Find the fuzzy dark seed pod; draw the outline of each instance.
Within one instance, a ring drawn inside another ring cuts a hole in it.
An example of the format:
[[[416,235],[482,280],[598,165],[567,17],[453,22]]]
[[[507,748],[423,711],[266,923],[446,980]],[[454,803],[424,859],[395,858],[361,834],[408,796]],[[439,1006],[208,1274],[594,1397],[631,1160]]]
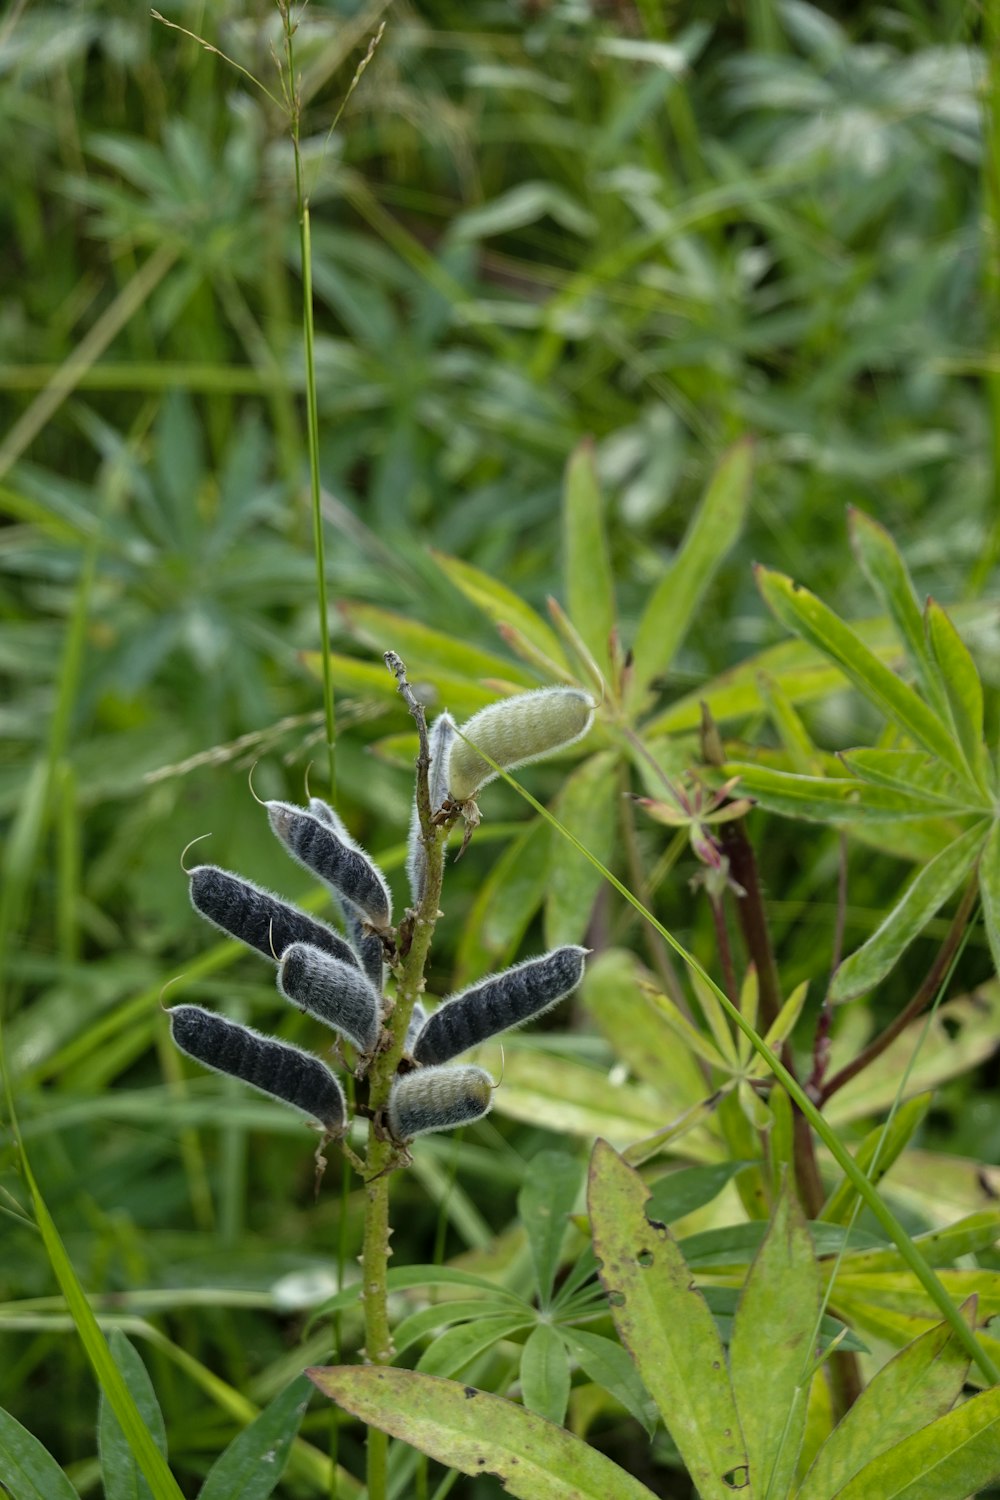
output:
[[[330,1134],[341,1135],[346,1127],[346,1103],[339,1081],[320,1059],[272,1037],[265,1036],[194,1005],[182,1005],[169,1010],[172,1037],[179,1049],[213,1071],[237,1077],[261,1092],[278,1099],[320,1123]]]
[[[392,1135],[398,1142],[405,1142],[420,1134],[459,1127],[483,1118],[492,1106],[493,1084],[488,1072],[474,1066],[422,1068],[399,1077],[393,1083],[388,1109],[388,1121]]]
[[[359,959],[362,970],[380,995],[382,993],[384,982],[384,948],[379,934],[365,924],[363,920],[349,907],[345,914],[348,938]]]
[[[423,1064],[440,1064],[470,1049],[490,1037],[517,1026],[547,1010],[577,987],[582,977],[587,950],[577,946],[564,946],[489,977],[447,999],[429,1019],[417,1038],[412,1050],[415,1060]]]
[[[362,1053],[372,1052],[378,1037],[380,996],[366,977],[357,967],[345,963],[308,944],[294,943],[285,950],[278,969],[277,984],[280,991],[291,1003],[319,1019],[345,1037]]]
[[[438,812],[448,796],[448,775],[451,746],[456,736],[456,726],[450,714],[444,712],[435,719],[428,732],[428,745],[430,756],[428,775],[429,799],[432,813]],[[422,841],[418,809],[415,802],[409,829],[406,867],[410,884],[413,906],[417,905],[422,897],[426,865],[426,856]]]
[[[418,1001],[414,1004],[407,1030],[404,1045],[404,1052],[411,1054],[416,1039],[426,1022],[427,1018],[427,1013],[422,1003]]]
[[[389,887],[383,874],[364,851],[346,833],[342,824],[338,827],[328,819],[283,802],[270,801],[265,804],[272,830],[293,857],[359,911],[373,927],[384,931],[390,923],[392,905]]]
[[[503,769],[508,770],[541,758],[580,739],[591,726],[595,704],[590,695],[579,688],[551,687],[513,696],[487,705],[460,727],[465,738],[456,737],[449,753],[448,794],[453,801],[461,803],[470,799],[485,785],[496,777],[497,772],[478,752],[482,750]]]
[[[331,929],[248,880],[211,865],[195,866],[189,873],[191,902],[197,911],[221,930],[277,962],[287,947],[294,942],[307,943],[357,967],[360,962],[350,944]]]

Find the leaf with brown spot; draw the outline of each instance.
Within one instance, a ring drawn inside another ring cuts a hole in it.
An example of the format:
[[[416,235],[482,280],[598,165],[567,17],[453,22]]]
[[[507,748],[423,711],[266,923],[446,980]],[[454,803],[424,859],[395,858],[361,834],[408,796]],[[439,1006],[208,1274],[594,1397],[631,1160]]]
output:
[[[569,1432],[507,1400],[454,1382],[405,1370],[367,1366],[313,1368],[307,1372],[319,1390],[348,1412],[406,1442],[440,1462],[469,1475],[493,1474],[508,1493],[528,1500],[653,1500],[652,1492],[603,1455]]]

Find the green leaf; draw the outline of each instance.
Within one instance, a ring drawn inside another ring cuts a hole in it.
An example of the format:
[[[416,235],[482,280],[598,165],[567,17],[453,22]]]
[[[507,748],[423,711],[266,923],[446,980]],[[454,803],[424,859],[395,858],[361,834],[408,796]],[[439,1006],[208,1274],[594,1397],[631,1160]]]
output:
[[[9,1492],[11,1500],[79,1500],[78,1494],[59,1465],[38,1439],[5,1410],[0,1409],[0,1482]]]
[[[928,1092],[900,1104],[889,1124],[881,1124],[867,1135],[855,1153],[855,1161],[874,1185],[878,1183],[908,1145],[923,1119],[933,1098],[933,1092]],[[821,1220],[833,1223],[846,1224],[851,1216],[858,1196],[857,1189],[845,1177],[831,1195],[820,1214]]]
[[[604,529],[602,497],[595,464],[592,439],[584,439],[576,448],[567,465],[563,495],[564,574],[566,582],[566,600],[570,618],[605,677],[610,680],[610,642],[616,619],[613,577]]]
[[[770,1227],[766,1221],[754,1221],[699,1232],[685,1237],[678,1244],[689,1267],[700,1269],[717,1269],[728,1266],[737,1267],[749,1263],[758,1252]],[[813,1220],[809,1226],[816,1256],[836,1255],[847,1245],[856,1250],[863,1248],[882,1248],[884,1241],[863,1230]]]
[[[966,1500],[1000,1476],[1000,1387],[994,1387],[975,1396],[902,1440],[866,1464],[836,1495],[839,1500],[928,1500]]]
[[[796,1500],[831,1500],[862,1468],[892,1446],[947,1412],[960,1394],[970,1363],[969,1354],[958,1345],[953,1329],[941,1322],[897,1354],[880,1370],[821,1447],[796,1496]],[[965,1305],[974,1324],[974,1300]]]
[[[462,986],[510,963],[524,935],[545,897],[549,880],[551,836],[548,824],[536,819],[512,840],[481,883],[468,915],[458,946],[456,985]]]
[[[557,1330],[570,1354],[589,1378],[616,1399],[652,1437],[657,1425],[658,1418],[655,1407],[628,1353],[617,1343],[610,1339],[576,1327],[558,1325]]]
[[[677,1035],[662,1011],[669,1003],[651,992],[652,977],[631,952],[610,947],[588,961],[579,997],[621,1059],[637,1077],[654,1086],[669,1108],[680,1110],[700,1102],[706,1092],[705,1077],[686,1044],[678,1046]]]
[[[356,638],[380,654],[390,645],[404,658],[411,679],[418,680],[426,670],[439,670],[476,681],[483,678],[506,678],[525,685],[531,685],[531,679],[507,659],[457,640],[454,635],[432,629],[408,617],[368,604],[341,602],[339,606],[342,615]]]
[[[98,1422],[98,1444],[106,1500],[148,1500],[152,1491],[140,1469],[133,1451],[113,1410],[102,1391]],[[108,1340],[113,1358],[125,1381],[139,1413],[160,1454],[166,1458],[166,1429],[149,1375],[140,1356],[120,1330],[112,1330]]]
[[[534,1318],[529,1308],[519,1313],[496,1314],[482,1317],[475,1322],[450,1328],[430,1345],[418,1362],[417,1368],[424,1373],[442,1376],[456,1376],[473,1361],[500,1341],[532,1325]]]
[[[703,1500],[731,1500],[732,1491],[741,1480],[745,1486],[747,1460],[724,1352],[716,1325],[701,1293],[694,1286],[682,1253],[664,1225],[651,1224],[646,1215],[648,1193],[640,1177],[603,1141],[597,1140],[591,1162],[589,1204],[595,1254],[602,1263],[600,1273],[619,1335],[632,1357]]]
[[[485,1296],[478,1299],[458,1299],[445,1301],[420,1309],[401,1321],[393,1330],[393,1343],[398,1356],[429,1334],[445,1326],[476,1320],[488,1315],[510,1313],[510,1300],[503,1298],[490,1298]]]
[[[979,674],[971,655],[946,612],[935,600],[929,598],[926,612],[927,632],[946,690],[951,719],[969,771],[985,795],[990,793],[987,756],[983,739],[983,689]]]
[[[608,1081],[607,1069],[598,1069],[519,1041],[509,1035],[505,1040],[504,1086],[497,1091],[495,1108],[507,1117],[552,1130],[592,1139],[599,1133],[626,1144],[662,1125],[663,1105],[650,1089],[631,1083],[616,1085]],[[697,1157],[703,1153],[689,1137],[685,1142],[685,1153]],[[553,1089],[553,1077],[558,1075],[559,1089]]]
[[[730,1345],[731,1379],[756,1492],[761,1495],[786,1495],[792,1488],[805,1427],[814,1341],[820,1309],[821,1281],[808,1230],[787,1179],[763,1243],[751,1266],[735,1316]]]
[[[520,1378],[523,1403],[528,1410],[560,1426],[564,1423],[570,1388],[570,1371],[564,1343],[551,1325],[540,1323],[533,1330],[523,1347],[520,1366]]]
[[[751,1163],[744,1161],[732,1161],[711,1166],[683,1168],[670,1172],[652,1184],[647,1210],[648,1216],[669,1225],[708,1203],[719,1194],[735,1174]]]
[[[970,872],[982,847],[986,828],[980,821],[958,837],[916,875],[896,905],[868,940],[839,966],[830,989],[830,1000],[836,1003],[855,999],[873,989],[892,969],[903,953],[955,891]]]
[[[982,852],[979,869],[979,883],[985,926],[995,969],[1000,975],[1000,821],[994,821],[991,826]]]
[[[182,1500],[179,1488],[141,1415],[103,1335],[47,1207],[22,1144],[21,1149],[21,1166],[31,1193],[37,1224],[54,1273],[87,1354],[108,1400],[156,1500]]]
[[[918,796],[940,804],[941,809],[949,808],[958,812],[967,811],[979,805],[970,800],[967,788],[957,782],[951,772],[938,761],[922,752],[866,748],[841,752],[839,758],[846,768],[858,778]]]
[[[717,569],[740,534],[749,498],[754,448],[750,439],[741,439],[722,457],[696,510],[678,552],[647,603],[639,623],[633,647],[633,673],[628,697],[633,705],[640,702],[654,677],[666,674],[703,595]]]
[[[505,1399],[452,1382],[393,1368],[359,1367],[332,1367],[307,1371],[321,1391],[357,1417],[406,1442],[445,1465],[472,1476],[495,1475],[508,1493],[526,1500],[652,1500],[652,1492],[594,1448],[546,1420]]]
[[[790,761],[792,770],[797,774],[814,775],[820,774],[819,753],[797,711],[782,687],[779,681],[765,673],[761,673],[757,679],[762,700],[766,706],[780,741]]]
[[[786,576],[757,566],[758,585],[766,602],[780,621],[822,651],[839,666],[860,691],[891,720],[956,772],[963,780],[968,777],[963,755],[946,727],[932,709],[864,644],[858,635],[817,597]]]
[[[555,811],[560,820],[604,862],[609,864],[614,854],[618,824],[617,757],[614,751],[603,751],[581,763],[564,781],[555,804]],[[558,842],[552,850],[545,908],[545,942],[550,947],[579,943],[587,933],[596,896],[602,884],[600,872],[570,845]]]
[[[526,1168],[525,1179],[518,1196],[518,1213],[528,1238],[534,1265],[540,1307],[545,1308],[549,1305],[569,1217],[575,1206],[584,1175],[582,1164],[574,1157],[560,1151],[541,1151],[533,1157]]]
[[[290,1449],[298,1432],[312,1393],[312,1386],[307,1376],[301,1375],[293,1381],[241,1432],[235,1437],[210,1470],[199,1493],[198,1500],[266,1500],[281,1478]]]
[[[928,646],[922,614],[909,572],[890,533],[865,512],[849,507],[848,518],[852,545],[867,579],[892,618],[910,658],[925,696],[940,716],[947,714],[947,698],[937,665]]]
[[[950,1225],[914,1236],[914,1242],[929,1265],[950,1267],[963,1256],[992,1249],[1000,1238],[1000,1208],[986,1208],[964,1216]],[[849,1270],[852,1276],[864,1275],[871,1271],[902,1270],[903,1264],[895,1247],[871,1250],[851,1256]]]
[[[720,778],[739,777],[738,795],[751,797],[768,811],[819,822],[851,822],[866,823],[874,819],[888,820],[925,818],[941,812],[939,803],[923,796],[915,790],[903,791],[846,778],[804,776],[749,762],[728,761],[718,774]]]
[[[506,624],[515,628],[540,652],[565,671],[568,664],[558,637],[545,621],[512,590],[483,571],[466,562],[432,550],[434,560],[456,588],[496,625]]]
[[[377,664],[331,652],[329,656],[331,679],[338,691],[368,700],[383,701],[388,709],[398,710],[399,702],[394,680],[381,662]],[[486,705],[496,701],[497,691],[479,685],[460,675],[434,667],[421,674],[420,681],[434,690],[426,695],[430,712],[446,707],[459,719],[470,716]],[[322,678],[322,659],[320,653],[307,651],[301,654],[301,662],[318,678]]]

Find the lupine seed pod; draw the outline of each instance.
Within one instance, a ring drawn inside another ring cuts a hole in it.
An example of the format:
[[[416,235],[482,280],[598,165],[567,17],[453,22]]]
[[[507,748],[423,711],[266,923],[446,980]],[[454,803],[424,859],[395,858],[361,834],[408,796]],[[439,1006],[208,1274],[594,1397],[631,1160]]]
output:
[[[435,719],[428,732],[428,744],[430,759],[428,774],[429,799],[432,813],[436,813],[448,797],[448,779],[450,750],[456,735],[456,726],[450,714],[444,712]],[[426,856],[422,841],[418,809],[415,802],[409,829],[406,867],[414,906],[418,905],[422,896],[426,865]]]
[[[379,934],[365,924],[358,914],[348,907],[345,914],[348,938],[360,962],[361,968],[377,992],[381,995],[384,983],[384,948]]]
[[[591,726],[595,704],[592,697],[581,689],[566,687],[549,687],[500,700],[482,709],[461,726],[461,732],[468,740],[456,737],[449,755],[448,794],[453,801],[461,803],[473,797],[480,788],[495,778],[497,773],[479,753],[479,748],[506,771],[541,758],[580,739]]]
[[[358,966],[359,961],[350,944],[331,929],[248,880],[211,865],[195,866],[189,872],[191,901],[196,910],[216,927],[277,962],[287,947],[294,942],[306,942],[345,962]]]
[[[493,1084],[488,1072],[476,1066],[422,1068],[396,1078],[393,1084],[388,1107],[388,1121],[392,1135],[398,1142],[405,1142],[420,1134],[459,1127],[483,1118],[492,1106]]]
[[[262,1092],[278,1099],[320,1123],[330,1134],[341,1135],[346,1127],[346,1103],[339,1081],[319,1058],[194,1005],[182,1005],[169,1010],[172,1038],[181,1051],[214,1071],[238,1078]]]
[[[465,1052],[490,1037],[517,1026],[549,1009],[577,987],[582,977],[587,950],[577,946],[564,946],[489,977],[447,999],[430,1018],[418,1036],[411,1052],[415,1060],[423,1064],[441,1064]]]
[[[295,859],[363,914],[373,927],[383,930],[388,927],[391,917],[391,894],[384,875],[361,848],[340,827],[301,808],[280,801],[270,801],[265,804],[272,830]]]
[[[408,1026],[404,1043],[404,1050],[407,1054],[412,1053],[412,1049],[417,1037],[425,1024],[427,1019],[427,1013],[423,1005],[418,1000],[414,1005]]]
[[[291,1003],[319,1019],[345,1037],[362,1053],[372,1053],[378,1036],[380,997],[365,975],[355,966],[347,964],[308,944],[294,943],[284,951],[278,971],[277,984],[280,991]]]

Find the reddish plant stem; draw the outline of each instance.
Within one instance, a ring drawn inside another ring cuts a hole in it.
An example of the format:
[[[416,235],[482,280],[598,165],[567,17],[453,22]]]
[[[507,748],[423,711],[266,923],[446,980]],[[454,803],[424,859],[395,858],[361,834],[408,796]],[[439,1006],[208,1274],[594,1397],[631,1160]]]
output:
[[[739,993],[726,919],[724,900],[710,893],[709,898],[714,922],[724,989],[734,1005],[739,1005]]]
[[[886,1028],[819,1089],[817,1103],[822,1104],[884,1052],[891,1044],[933,999],[959,946],[977,898],[978,878],[975,872],[969,879],[942,945],[928,973],[913,997]]]

